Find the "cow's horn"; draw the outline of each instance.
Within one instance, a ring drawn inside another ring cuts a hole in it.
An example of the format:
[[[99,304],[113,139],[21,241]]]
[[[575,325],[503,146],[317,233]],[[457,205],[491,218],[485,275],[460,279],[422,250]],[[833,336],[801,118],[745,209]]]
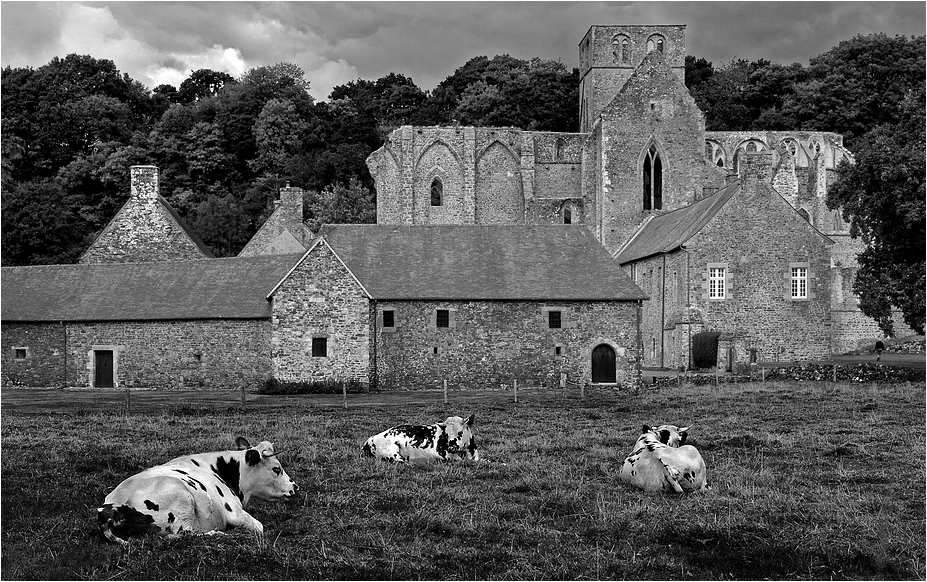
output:
[[[280,454],[281,451],[272,452],[264,451],[263,454],[263,456],[268,457],[272,457],[277,455]]]

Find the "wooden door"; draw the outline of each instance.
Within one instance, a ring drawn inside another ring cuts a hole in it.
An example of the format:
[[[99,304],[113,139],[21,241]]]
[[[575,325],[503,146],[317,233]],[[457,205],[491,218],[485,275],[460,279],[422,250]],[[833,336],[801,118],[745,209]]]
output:
[[[616,359],[615,352],[609,345],[601,344],[592,351],[592,383],[616,383]]]
[[[95,364],[94,387],[114,387],[113,350],[94,350]]]

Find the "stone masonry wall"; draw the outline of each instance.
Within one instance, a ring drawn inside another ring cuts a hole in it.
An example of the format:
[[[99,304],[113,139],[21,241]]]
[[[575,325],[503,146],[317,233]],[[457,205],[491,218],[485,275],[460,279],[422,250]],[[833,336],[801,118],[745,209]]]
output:
[[[291,381],[355,380],[368,383],[369,361],[369,300],[354,278],[334,254],[325,241],[319,242],[273,294],[272,323],[273,331],[272,348],[273,374],[277,379]],[[325,338],[327,354],[323,357],[313,357],[312,347],[314,338]]]
[[[829,258],[829,241],[814,229],[774,191],[759,189],[757,180],[747,177],[742,188],[687,245],[692,257],[688,293],[707,330],[724,332],[740,349],[737,359],[744,362],[748,349],[757,349],[758,360],[799,360],[828,357],[831,353],[832,325],[830,317],[831,285]],[[805,263],[809,270],[809,300],[788,299],[790,263]],[[724,300],[708,299],[708,266],[711,262],[726,264],[728,295]],[[771,180],[771,153],[751,156],[765,164],[766,170],[758,169],[760,180]]]
[[[704,150],[704,117],[685,87],[658,56],[651,55],[629,81],[622,92],[602,114],[602,171],[603,245],[613,253],[648,215],[663,213],[690,204],[701,194]],[[662,162],[662,210],[643,210],[643,158],[651,143],[655,145]]]
[[[295,253],[304,250],[309,241],[303,240],[303,189],[288,186],[280,190],[280,198],[274,211],[237,256],[252,256],[272,254]],[[285,233],[289,233],[290,237],[280,237]],[[289,245],[283,244],[289,241]]]
[[[3,368],[4,384],[10,383],[34,386],[60,386],[65,384],[80,387],[94,387],[94,349],[114,351],[114,380],[117,387],[171,389],[226,389],[239,388],[254,389],[266,378],[270,370],[269,347],[269,322],[265,320],[191,320],[183,321],[67,323],[65,338],[59,323],[3,325]],[[14,363],[7,366],[7,346],[24,345],[30,349],[31,361],[25,365]]]
[[[618,383],[633,381],[637,352],[636,326],[637,310],[635,302],[573,302],[404,301],[377,303],[378,322],[382,321],[382,310],[394,310],[396,328],[384,329],[379,324],[376,333],[376,357],[378,384],[381,389],[440,389],[446,379],[449,389],[488,389],[511,388],[514,380],[538,382],[555,387],[559,385],[561,373],[566,373],[569,387],[591,381],[591,352],[598,345],[604,343],[615,349]],[[563,329],[548,328],[547,310],[563,310]],[[437,328],[434,322],[436,309],[449,309],[450,328]]]
[[[2,347],[0,354],[0,383],[4,386],[48,387],[59,387],[65,384],[64,370],[65,348],[65,327],[59,323],[5,323],[0,326],[0,343]],[[16,359],[17,348],[25,351],[24,358]]]
[[[131,197],[78,261],[83,264],[162,261],[208,258],[173,219],[168,211],[159,200],[158,168],[151,166],[132,166],[131,171]]]

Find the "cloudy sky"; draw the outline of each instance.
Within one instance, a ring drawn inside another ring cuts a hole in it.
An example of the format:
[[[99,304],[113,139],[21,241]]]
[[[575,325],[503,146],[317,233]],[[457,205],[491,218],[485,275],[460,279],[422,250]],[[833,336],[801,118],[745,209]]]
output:
[[[113,60],[118,69],[151,88],[165,82],[177,86],[195,69],[206,68],[225,71],[235,76],[252,67],[285,61],[296,63],[306,71],[314,97],[325,100],[333,87],[358,78],[374,80],[392,71],[410,76],[422,89],[430,90],[473,56],[507,54],[520,58],[558,59],[571,68],[577,65],[577,45],[591,24],[686,24],[688,53],[721,64],[735,57],[807,64],[809,59],[858,34],[925,35],[925,2],[331,2],[4,2],[0,3],[0,65],[40,67],[55,56],[77,53]]]

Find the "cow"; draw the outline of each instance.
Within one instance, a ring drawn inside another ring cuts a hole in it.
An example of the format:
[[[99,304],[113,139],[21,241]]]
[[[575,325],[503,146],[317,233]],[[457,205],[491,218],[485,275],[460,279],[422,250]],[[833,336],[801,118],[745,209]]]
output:
[[[172,538],[188,533],[217,533],[237,527],[263,535],[263,525],[245,510],[252,498],[270,500],[289,499],[295,496],[297,486],[283,469],[272,443],[264,441],[253,447],[241,436],[234,441],[237,449],[179,457],[125,479],[105,499],[97,514],[100,531],[107,540],[126,546],[128,537],[151,534]]]
[[[457,458],[481,461],[472,431],[474,414],[465,419],[458,416],[448,417],[445,421],[425,426],[421,425],[401,425],[390,428],[368,438],[363,446],[363,451],[366,456],[398,463],[444,461]]]
[[[703,459],[697,449],[693,446],[685,444],[689,427],[680,428],[674,425],[662,425],[654,429],[647,425],[643,425],[641,435],[638,439],[632,452],[625,460],[619,471],[619,481],[633,485],[651,494],[662,492],[680,493],[694,491],[704,491],[710,488],[706,480],[706,467]]]

